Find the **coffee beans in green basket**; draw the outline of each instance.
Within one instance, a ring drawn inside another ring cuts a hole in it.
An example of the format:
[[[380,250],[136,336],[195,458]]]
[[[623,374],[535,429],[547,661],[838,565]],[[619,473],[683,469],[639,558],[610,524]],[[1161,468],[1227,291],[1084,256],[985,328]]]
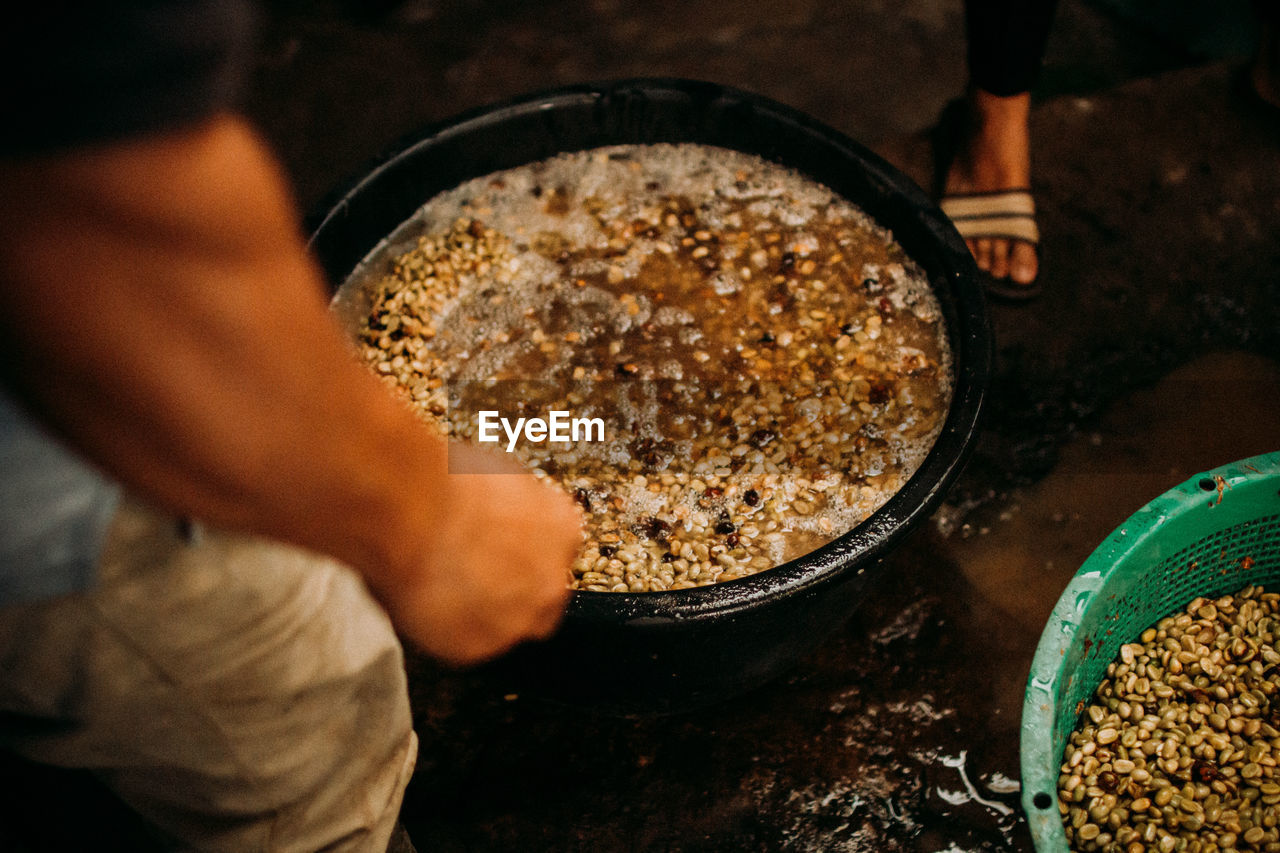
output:
[[[1280,625],[1280,595],[1250,585],[1236,594],[1215,599],[1195,598],[1183,611],[1164,618],[1142,632],[1137,641],[1122,646],[1067,742],[1058,782],[1059,807],[1071,849],[1085,851],[1280,850],[1280,652],[1276,648]]]

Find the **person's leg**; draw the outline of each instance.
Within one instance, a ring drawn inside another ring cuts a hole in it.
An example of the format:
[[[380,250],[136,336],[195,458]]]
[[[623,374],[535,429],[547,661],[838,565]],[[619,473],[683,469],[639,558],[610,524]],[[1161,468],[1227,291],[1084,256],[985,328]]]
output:
[[[1272,0],[1255,0],[1254,6],[1259,28],[1259,40],[1258,47],[1250,67],[1250,79],[1255,91],[1261,99],[1274,106],[1280,107],[1280,4]]]
[[[1030,91],[1038,75],[1056,6],[1056,0],[965,0],[970,85],[968,120],[961,132],[960,145],[945,177],[946,194],[984,194],[1029,189],[1031,174],[1029,125]],[[1033,242],[982,237],[966,240],[980,268],[998,279],[1007,278],[1024,285],[1033,281],[1038,273],[1038,256]]]
[[[1038,79],[1058,0],[965,0],[965,18],[970,85],[996,96],[1005,97],[1030,92]]]
[[[387,619],[353,573],[333,561],[260,540],[211,532],[198,538],[184,535],[178,524],[132,503],[119,511],[101,561],[100,585],[91,593],[0,610],[0,710],[6,711],[0,743],[38,762],[91,768],[111,789],[183,849],[242,851],[384,851],[416,756],[401,649]]]
[[[972,89],[969,98],[969,118],[962,132],[962,142],[949,166],[945,184],[945,195],[989,194],[1007,190],[1029,189],[1031,177],[1029,122],[1030,94],[1026,93],[1004,97],[993,95],[981,89]],[[1033,242],[987,237],[969,237],[966,242],[979,267],[996,279],[1009,279],[1025,286],[1036,279],[1039,267],[1036,247]]]

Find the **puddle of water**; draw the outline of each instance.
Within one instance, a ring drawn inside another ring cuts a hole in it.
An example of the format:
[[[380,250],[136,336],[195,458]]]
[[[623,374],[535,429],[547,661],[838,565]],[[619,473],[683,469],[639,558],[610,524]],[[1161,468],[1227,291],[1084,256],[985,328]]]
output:
[[[1174,371],[1152,388],[1134,393],[1113,408],[1096,429],[1066,445],[1055,470],[1034,485],[1014,491],[1003,506],[984,507],[970,526],[987,532],[956,542],[950,551],[968,577],[995,608],[1028,629],[1038,632],[1069,579],[1091,551],[1143,504],[1196,473],[1235,460],[1280,448],[1280,364],[1246,352],[1207,355]]]

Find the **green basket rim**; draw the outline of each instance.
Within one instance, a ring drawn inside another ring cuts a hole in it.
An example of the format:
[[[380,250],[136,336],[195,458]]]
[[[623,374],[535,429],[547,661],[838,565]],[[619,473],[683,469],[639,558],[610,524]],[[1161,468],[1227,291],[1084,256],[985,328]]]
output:
[[[1021,720],[1021,798],[1036,850],[1042,853],[1067,853],[1068,847],[1057,803],[1057,778],[1061,755],[1055,753],[1053,741],[1057,709],[1053,700],[1057,694],[1062,663],[1075,643],[1078,629],[1096,593],[1103,588],[1114,569],[1122,564],[1128,555],[1144,547],[1152,537],[1161,535],[1163,524],[1203,504],[1207,493],[1202,483],[1223,481],[1226,493],[1242,484],[1280,479],[1280,450],[1240,460],[1193,476],[1147,503],[1114,529],[1081,565],[1055,604],[1040,637],[1027,681]],[[1036,798],[1047,790],[1052,793],[1050,802],[1037,805]]]

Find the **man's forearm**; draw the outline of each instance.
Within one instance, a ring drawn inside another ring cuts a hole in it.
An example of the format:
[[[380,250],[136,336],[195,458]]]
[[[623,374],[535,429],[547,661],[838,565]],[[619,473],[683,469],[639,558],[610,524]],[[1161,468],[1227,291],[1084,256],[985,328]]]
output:
[[[63,438],[118,479],[174,511],[270,535],[335,555],[374,575],[375,588],[422,549],[446,478],[443,448],[356,363],[326,309],[323,283],[304,250],[283,180],[253,134],[237,119],[224,117],[179,133],[80,153],[1,165],[0,322],[6,381]]]

